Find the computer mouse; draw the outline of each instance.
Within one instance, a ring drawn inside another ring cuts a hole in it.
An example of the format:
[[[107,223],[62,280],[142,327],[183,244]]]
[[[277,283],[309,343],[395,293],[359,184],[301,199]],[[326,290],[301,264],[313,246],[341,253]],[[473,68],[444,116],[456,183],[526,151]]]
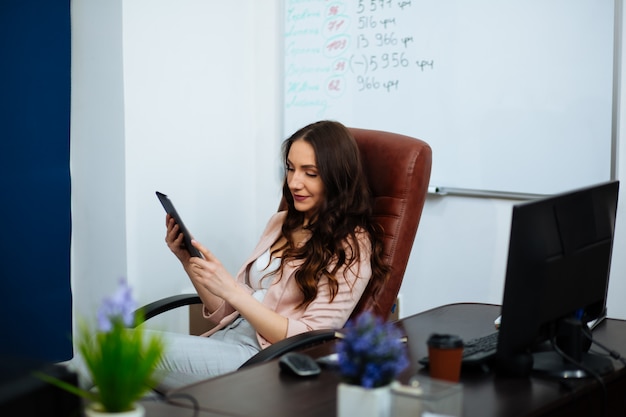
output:
[[[280,368],[284,371],[299,376],[313,376],[318,375],[321,371],[321,369],[317,362],[311,357],[305,354],[294,352],[288,352],[280,357],[279,362]]]

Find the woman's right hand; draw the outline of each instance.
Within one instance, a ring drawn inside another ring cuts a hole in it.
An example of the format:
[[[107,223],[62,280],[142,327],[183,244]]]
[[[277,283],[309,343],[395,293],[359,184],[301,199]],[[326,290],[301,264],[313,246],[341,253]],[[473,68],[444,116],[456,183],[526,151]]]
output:
[[[191,256],[190,255],[184,244],[183,236],[178,225],[173,218],[173,217],[168,214],[166,216],[166,224],[167,230],[165,240],[169,248],[181,262],[181,263],[186,264],[189,260]]]

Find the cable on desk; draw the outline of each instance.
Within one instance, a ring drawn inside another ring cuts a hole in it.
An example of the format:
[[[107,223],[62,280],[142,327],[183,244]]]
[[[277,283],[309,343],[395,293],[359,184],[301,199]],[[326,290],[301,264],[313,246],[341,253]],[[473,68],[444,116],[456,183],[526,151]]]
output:
[[[588,338],[591,342],[592,343],[596,345],[605,351],[614,359],[619,361],[623,364],[626,365],[626,359],[620,355],[620,353],[611,349],[607,347],[601,343],[593,339],[593,337],[591,331],[587,329],[588,330],[583,330],[583,335]]]
[[[603,396],[602,405],[601,416],[606,416],[606,411],[608,404],[608,394],[606,386],[604,382],[600,376],[594,371],[580,362],[576,360],[559,348],[556,342],[556,337],[554,334],[551,339],[552,348],[563,358],[574,365],[583,370],[593,377],[598,383],[600,385]]]
[[[608,347],[594,339],[591,330],[587,328],[584,328],[583,332],[582,332],[584,336],[588,338],[592,344],[594,344],[603,350],[612,358],[619,361],[626,366],[626,358],[622,357],[620,353]],[[626,417],[626,396],[623,401],[622,408],[624,416]]]
[[[189,400],[193,405],[194,417],[197,417],[199,413],[199,404],[196,398],[191,395],[183,393],[173,393],[171,394],[167,394],[164,399],[168,400],[174,398],[180,398]]]

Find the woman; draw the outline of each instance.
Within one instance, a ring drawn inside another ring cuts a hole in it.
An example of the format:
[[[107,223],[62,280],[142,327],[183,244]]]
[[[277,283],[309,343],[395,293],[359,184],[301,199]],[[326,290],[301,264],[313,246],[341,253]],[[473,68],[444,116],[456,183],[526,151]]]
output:
[[[166,219],[167,228],[166,243],[181,262],[203,303],[203,316],[217,325],[202,338],[185,335],[173,335],[167,339],[168,351],[162,367],[167,370],[164,384],[170,388],[178,384],[185,384],[234,370],[260,350],[287,337],[311,330],[343,327],[359,300],[368,283],[378,290],[388,277],[388,268],[382,261],[382,229],[371,220],[371,203],[367,183],[361,168],[359,153],[355,140],[341,123],[330,121],[321,121],[302,128],[283,143],[283,159],[286,171],[283,187],[283,196],[288,209],[272,216],[256,248],[235,277],[231,276],[216,257],[196,240],[192,242],[205,258],[191,257],[185,248],[178,226],[169,215]]]

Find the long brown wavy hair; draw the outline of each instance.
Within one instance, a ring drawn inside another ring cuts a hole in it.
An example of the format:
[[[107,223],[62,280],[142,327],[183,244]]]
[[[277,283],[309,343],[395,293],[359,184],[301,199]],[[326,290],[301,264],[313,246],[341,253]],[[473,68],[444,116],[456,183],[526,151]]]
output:
[[[304,214],[295,209],[293,198],[288,186],[286,173],[283,185],[283,197],[287,205],[287,215],[281,231],[287,242],[278,251],[283,250],[281,266],[277,273],[282,272],[284,263],[294,260],[303,260],[302,266],[295,272],[295,279],[303,294],[303,300],[299,307],[306,307],[316,298],[318,281],[324,276],[328,278],[331,296],[329,302],[333,300],[339,289],[337,273],[342,267],[350,268],[360,260],[360,252],[356,233],[367,233],[372,246],[371,261],[372,276],[368,285],[373,287],[375,297],[388,278],[390,269],[382,260],[382,227],[372,220],[372,201],[367,181],[362,169],[360,155],[355,139],[343,124],[333,121],[320,121],[303,127],[285,140],[282,146],[283,163],[287,166],[287,158],[292,145],[296,140],[304,140],[313,147],[316,157],[316,163],[324,188],[325,199],[306,227],[311,233],[310,239],[302,246],[296,247],[293,236],[294,232],[303,226]]]

